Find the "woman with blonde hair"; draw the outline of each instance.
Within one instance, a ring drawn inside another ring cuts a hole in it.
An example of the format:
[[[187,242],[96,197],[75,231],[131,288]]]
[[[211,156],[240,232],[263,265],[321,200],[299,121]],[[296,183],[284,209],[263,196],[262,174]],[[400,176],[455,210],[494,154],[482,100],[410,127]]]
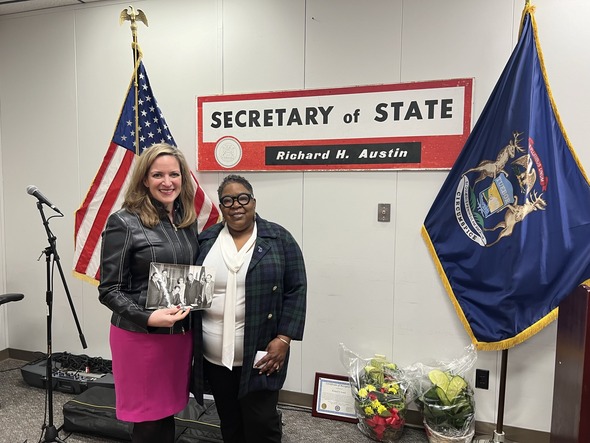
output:
[[[109,216],[102,238],[99,295],[99,300],[111,310],[110,342],[116,398],[116,416],[121,421],[134,422],[132,443],[173,443],[175,436],[174,415],[184,409],[189,400],[189,375],[191,371],[193,339],[190,329],[189,311],[175,306],[151,310],[145,309],[151,262],[178,264],[194,264],[199,252],[197,237],[197,217],[193,202],[194,188],[186,161],[181,151],[173,146],[163,143],[147,148],[138,158],[121,209]]]

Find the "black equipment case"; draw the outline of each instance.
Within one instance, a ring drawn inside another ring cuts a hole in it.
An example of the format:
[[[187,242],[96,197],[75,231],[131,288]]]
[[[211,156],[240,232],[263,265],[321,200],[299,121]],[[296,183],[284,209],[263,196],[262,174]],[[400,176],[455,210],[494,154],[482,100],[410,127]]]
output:
[[[83,433],[126,441],[131,441],[132,424],[117,420],[115,414],[115,391],[111,388],[99,386],[91,387],[64,404],[63,409],[64,424],[62,429],[67,432]],[[200,405],[191,397],[189,403],[183,411],[175,415],[176,427],[176,443],[223,442],[219,425],[219,420],[214,401],[205,399],[204,406]]]

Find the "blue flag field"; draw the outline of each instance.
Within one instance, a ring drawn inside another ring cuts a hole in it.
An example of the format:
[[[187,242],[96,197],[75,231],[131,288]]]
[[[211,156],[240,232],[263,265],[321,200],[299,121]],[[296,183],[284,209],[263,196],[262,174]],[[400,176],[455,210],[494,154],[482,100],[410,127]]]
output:
[[[539,44],[533,6],[526,5],[524,10],[519,40],[481,115],[427,215],[422,228],[422,235],[429,249],[446,290],[466,330],[478,350],[507,349],[528,339],[556,318],[558,305],[576,287],[590,278],[590,185],[565,132],[550,91]]]

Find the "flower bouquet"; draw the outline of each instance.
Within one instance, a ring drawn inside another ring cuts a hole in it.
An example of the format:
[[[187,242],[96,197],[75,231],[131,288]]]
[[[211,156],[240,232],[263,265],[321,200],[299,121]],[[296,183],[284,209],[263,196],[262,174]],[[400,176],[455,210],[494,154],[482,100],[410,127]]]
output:
[[[358,357],[349,359],[349,378],[354,399],[359,431],[376,441],[388,443],[396,441],[401,437],[404,428],[407,402],[406,394],[408,385],[404,379],[403,371],[394,364],[386,360],[385,356],[376,354],[374,358],[365,360]]]

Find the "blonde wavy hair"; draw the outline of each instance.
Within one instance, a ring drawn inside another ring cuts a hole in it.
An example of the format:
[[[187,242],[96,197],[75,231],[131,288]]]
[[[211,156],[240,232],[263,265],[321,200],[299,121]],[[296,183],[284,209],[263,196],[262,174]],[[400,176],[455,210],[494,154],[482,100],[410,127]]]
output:
[[[122,207],[133,213],[138,214],[143,224],[148,227],[152,228],[160,222],[162,213],[154,204],[154,200],[144,182],[154,161],[159,157],[165,155],[172,155],[178,160],[182,181],[181,191],[179,197],[182,208],[182,219],[178,227],[183,228],[190,226],[197,220],[197,216],[193,201],[195,189],[185,157],[179,149],[167,143],[157,143],[146,149],[137,159]]]

